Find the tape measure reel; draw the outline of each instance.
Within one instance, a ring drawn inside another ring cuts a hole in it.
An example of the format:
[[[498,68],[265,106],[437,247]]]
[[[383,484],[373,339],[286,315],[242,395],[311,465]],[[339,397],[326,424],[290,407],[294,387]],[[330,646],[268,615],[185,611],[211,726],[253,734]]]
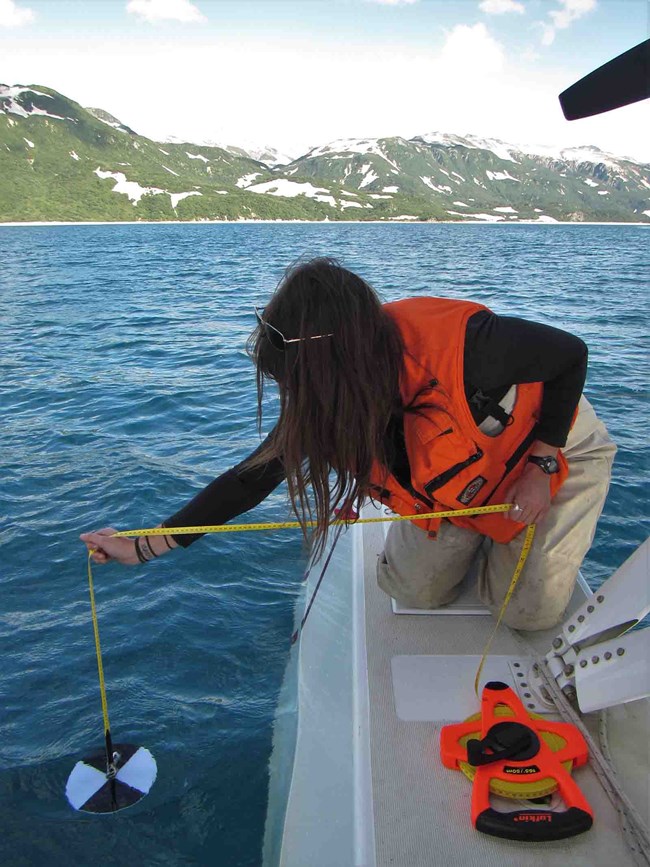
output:
[[[556,778],[548,777],[533,783],[522,780],[505,781],[498,778],[490,778],[490,792],[496,795],[511,799],[524,799],[529,800],[542,798],[557,791],[558,785]],[[467,718],[464,723],[477,722],[476,730],[459,737],[458,744],[466,749],[469,739],[481,739],[481,724],[482,714],[479,712]],[[557,753],[567,745],[565,739],[555,732],[542,730],[541,736],[552,752]],[[478,769],[462,759],[458,763],[459,768],[468,779],[473,783]],[[494,712],[496,717],[507,719],[514,717],[514,711],[508,706],[500,704],[495,707]],[[561,763],[569,773],[573,767],[573,760],[569,759]],[[545,720],[542,715],[528,712],[529,717],[534,720]]]
[[[591,808],[570,774],[572,768],[585,764],[588,758],[587,746],[580,731],[570,723],[549,721],[539,715],[528,713],[512,689],[502,681],[491,681],[484,686],[481,699],[482,711],[462,723],[443,726],[440,735],[441,762],[448,768],[461,770],[472,782],[471,822],[477,830],[490,835],[520,841],[550,841],[570,837],[587,831],[594,821]],[[544,805],[540,810],[534,805],[506,812],[494,809],[490,800],[491,795],[527,801],[543,798],[557,790],[565,806],[562,812]]]

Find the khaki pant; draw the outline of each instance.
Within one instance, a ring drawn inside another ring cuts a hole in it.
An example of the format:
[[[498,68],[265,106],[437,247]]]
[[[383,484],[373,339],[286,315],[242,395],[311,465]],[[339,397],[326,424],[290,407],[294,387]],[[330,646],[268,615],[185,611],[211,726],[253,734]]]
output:
[[[538,524],[531,551],[503,619],[511,627],[524,630],[548,629],[560,621],[572,594],[580,565],[591,544],[607,494],[616,447],[588,401],[582,396],[577,418],[563,451],[569,465],[569,476],[553,500],[547,516]],[[444,520],[435,539],[409,521],[395,521],[388,531],[384,552],[378,559],[377,574],[379,586],[404,606],[427,609],[440,607],[452,601],[458,594],[460,585],[474,558],[479,557],[479,595],[495,614],[499,611],[518,561],[525,536],[524,531],[509,544],[500,544],[471,530],[460,528]]]

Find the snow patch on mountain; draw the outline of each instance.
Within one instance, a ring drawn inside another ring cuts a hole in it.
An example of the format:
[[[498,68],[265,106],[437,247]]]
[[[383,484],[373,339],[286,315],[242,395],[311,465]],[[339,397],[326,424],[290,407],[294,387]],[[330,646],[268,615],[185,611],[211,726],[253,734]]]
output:
[[[37,112],[32,108],[30,112],[24,108],[17,99],[22,93],[30,93],[35,95],[53,99],[51,95],[30,88],[18,85],[11,86],[0,84],[0,113],[6,114],[11,113],[15,114],[21,117],[29,117],[31,113],[35,113],[48,114],[41,110]],[[51,115],[57,118],[58,116]]]
[[[520,162],[514,157],[512,152],[517,150],[512,146],[497,139],[487,138],[482,138],[468,134],[465,138],[471,148],[485,150],[493,152],[499,159],[515,163]]]
[[[115,173],[108,171],[102,171],[99,167],[93,172],[101,179],[106,179],[110,178],[114,179],[116,183],[112,191],[118,193],[125,194],[133,204],[134,206],[138,204],[143,196],[147,194],[157,195],[167,193],[163,189],[151,187],[144,187],[136,182],[128,181],[124,173]]]
[[[259,175],[263,174],[260,172],[256,172],[243,176],[236,181],[236,186],[240,188],[246,188],[250,186]]]
[[[136,182],[128,181],[124,173],[116,173],[108,171],[102,171],[99,167],[93,172],[101,179],[106,179],[110,178],[116,181],[112,191],[118,193],[126,195],[135,207],[145,195],[156,195],[165,194],[170,196],[171,204],[172,208],[175,209],[179,201],[189,196],[198,195],[202,195],[202,193],[195,191],[180,193],[170,193],[163,189],[152,187],[144,187]]]
[[[472,214],[464,212],[463,213],[454,211],[447,211],[448,214],[461,217],[467,220],[477,220],[485,222],[498,222],[503,221],[505,217],[497,215],[480,213],[476,214]]]
[[[486,174],[489,180],[510,180],[520,182],[519,179],[512,176],[507,172],[493,172],[489,170],[486,170]]]
[[[368,172],[359,185],[358,189],[362,189],[363,187],[367,186],[377,180],[379,176],[372,170]],[[366,168],[370,169],[370,165]]]
[[[420,180],[426,185],[434,191],[443,193],[448,194],[452,194],[452,188],[448,186],[444,185],[440,186],[433,183],[430,177],[420,176]]]
[[[75,118],[67,118],[57,115],[49,113],[43,109],[32,105],[29,109],[24,108],[15,98],[22,93],[27,92],[52,99],[51,95],[27,88],[17,86],[11,87],[0,85],[0,113],[6,114],[11,113],[24,118],[34,115],[48,117],[53,119],[68,120],[76,122]]]
[[[446,147],[459,146],[466,146],[466,139],[460,136],[450,133],[432,132],[425,134],[416,136],[413,140],[417,141],[421,141],[427,144],[438,144]]]
[[[311,158],[334,155],[338,153],[345,153],[343,154],[356,153],[363,154],[375,152],[377,149],[377,141],[374,139],[339,139],[318,147],[313,148],[306,154],[306,158]]]
[[[103,118],[99,117],[97,119],[109,126],[113,128],[118,130],[123,131],[122,126],[123,125],[118,122],[109,121]]]
[[[118,119],[103,109],[99,108],[87,107],[84,109],[97,120],[118,131],[124,134],[134,136],[138,134],[135,131],[123,123]]]
[[[626,161],[626,157],[617,157],[605,152],[594,146],[585,146],[568,148],[540,145],[521,145],[517,147],[524,155],[531,156],[544,157],[552,160],[578,163],[585,162],[597,164],[603,164],[613,168],[620,168],[620,160]]]
[[[171,204],[172,207],[175,211],[178,202],[188,197],[193,196],[200,196],[203,194],[198,191],[189,192],[174,194],[170,194]]]
[[[14,99],[22,93],[27,92],[52,99],[53,97],[49,94],[38,91],[32,88],[19,85],[7,86],[9,85],[0,84],[0,98],[7,97],[5,98]]]
[[[327,203],[334,207],[336,206],[336,202],[334,198],[327,189],[315,187],[309,182],[300,183],[283,179],[276,180],[245,187],[247,191],[262,194],[267,194],[276,196],[293,197],[304,195],[315,200]]]
[[[469,134],[464,136],[437,132],[434,132],[418,136],[413,140],[449,147],[464,147],[470,149],[479,149],[493,152],[500,159],[515,163],[519,161],[512,155],[516,148],[497,139],[485,138]]]
[[[338,153],[347,155],[351,153],[366,154],[370,154],[378,156],[387,161],[395,170],[399,170],[399,166],[383,151],[378,139],[340,139],[328,143],[322,146],[312,149],[305,155],[305,159],[311,159],[319,157],[337,158]]]
[[[35,106],[33,106],[30,111],[30,114],[33,115],[42,116],[54,119],[64,120],[68,120],[77,124],[77,120],[74,118],[66,117],[49,113],[46,111]]]
[[[188,152],[186,152],[187,157],[191,159],[196,159],[201,160],[205,163],[211,162],[210,161],[210,160],[202,155],[198,154],[192,154]]]

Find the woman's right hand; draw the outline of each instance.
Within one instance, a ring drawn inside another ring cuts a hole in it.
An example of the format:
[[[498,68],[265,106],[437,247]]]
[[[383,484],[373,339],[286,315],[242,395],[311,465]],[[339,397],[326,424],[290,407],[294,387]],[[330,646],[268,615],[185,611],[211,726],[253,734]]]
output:
[[[113,560],[126,565],[134,565],[139,562],[135,548],[134,539],[123,537],[114,538],[114,534],[118,531],[110,527],[88,533],[81,534],[80,538],[86,545],[89,552],[94,551],[92,558],[94,563],[103,564]]]

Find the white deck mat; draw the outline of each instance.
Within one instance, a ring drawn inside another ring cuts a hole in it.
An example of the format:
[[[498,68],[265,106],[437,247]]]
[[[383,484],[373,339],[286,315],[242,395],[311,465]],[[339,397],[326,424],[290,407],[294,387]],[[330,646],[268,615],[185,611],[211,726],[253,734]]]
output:
[[[449,655],[403,655],[392,657],[391,664],[395,710],[400,720],[410,722],[423,721],[445,723],[458,722],[477,712],[478,704],[473,686],[475,675],[481,660],[481,656]],[[515,660],[522,674],[531,665],[526,658],[490,655],[487,659],[481,675],[481,686],[490,681],[502,681],[516,691],[516,679],[513,669]],[[535,704],[531,703],[534,712],[540,712]],[[458,688],[449,688],[453,683]]]
[[[622,867],[635,864],[621,836],[617,815],[589,766],[576,770],[575,778],[592,806],[596,819],[590,832],[571,839],[548,843],[521,843],[490,837],[473,830],[470,820],[471,785],[461,773],[444,768],[439,757],[439,723],[399,720],[394,703],[392,657],[437,655],[480,655],[493,624],[492,618],[468,616],[409,617],[393,615],[389,598],[376,585],[376,558],[381,549],[383,536],[380,525],[363,525],[363,564],[369,693],[369,737],[377,867],[465,867],[495,865],[502,867]],[[520,656],[521,648],[506,626],[502,627],[493,644],[492,654]],[[540,649],[550,644],[554,631],[534,634],[533,640]],[[458,677],[450,679],[447,688],[450,692],[460,688]],[[473,689],[473,682],[463,690]]]
[[[474,576],[472,575],[471,580],[467,578],[463,585],[463,591],[458,598],[444,607],[433,609],[419,609],[406,607],[391,597],[391,604],[393,612],[400,615],[439,616],[446,616],[459,614],[468,615],[482,615],[491,616],[491,612],[480,599]]]

